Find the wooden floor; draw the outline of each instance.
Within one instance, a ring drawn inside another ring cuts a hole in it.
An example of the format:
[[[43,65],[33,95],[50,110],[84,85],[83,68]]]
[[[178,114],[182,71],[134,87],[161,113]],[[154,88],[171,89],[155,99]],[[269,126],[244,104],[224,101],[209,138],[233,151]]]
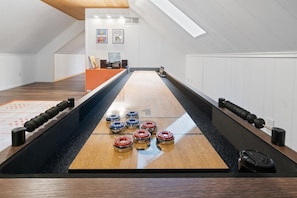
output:
[[[0,105],[7,103],[14,100],[35,100],[56,101],[60,101],[65,100],[69,98],[75,98],[76,101],[86,94],[85,87],[85,73],[63,80],[51,83],[47,83],[42,82],[38,83],[34,83],[14,88],[2,91],[0,91]]]
[[[113,197],[132,198],[130,197],[152,198],[150,197],[159,198],[163,197],[178,198],[199,197],[203,198],[207,197],[212,198],[247,198],[245,197],[260,198],[266,197],[273,198],[292,198],[297,197],[297,193],[296,186],[297,178],[41,178],[37,179],[31,178],[21,178],[17,179],[0,179],[1,190],[0,197],[18,197],[22,198],[43,197],[104,197],[108,198]]]

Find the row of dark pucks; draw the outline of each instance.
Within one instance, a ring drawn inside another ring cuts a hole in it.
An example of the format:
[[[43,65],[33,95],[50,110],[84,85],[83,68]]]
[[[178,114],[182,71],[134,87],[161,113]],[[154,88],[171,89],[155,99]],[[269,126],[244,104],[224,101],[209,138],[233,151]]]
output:
[[[44,112],[24,123],[24,127],[26,128],[26,131],[31,132],[38,128],[48,121],[49,120],[53,118],[61,112],[65,110],[65,109],[69,107],[70,108],[74,107],[74,98],[70,98],[67,100],[65,100],[59,103],[55,106],[50,108]]]
[[[219,98],[218,106],[224,108],[226,108],[243,119],[248,121],[252,125],[257,118],[257,116],[256,115],[241,107],[229,101],[224,99],[225,98]]]

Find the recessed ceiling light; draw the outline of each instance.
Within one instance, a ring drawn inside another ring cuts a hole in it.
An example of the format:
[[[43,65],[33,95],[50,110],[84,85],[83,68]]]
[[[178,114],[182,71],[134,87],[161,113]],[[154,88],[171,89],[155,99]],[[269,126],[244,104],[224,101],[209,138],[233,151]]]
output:
[[[174,5],[168,0],[152,0],[150,1],[160,9],[186,31],[195,38],[206,33],[206,31],[204,30],[196,23],[185,14],[178,8]]]

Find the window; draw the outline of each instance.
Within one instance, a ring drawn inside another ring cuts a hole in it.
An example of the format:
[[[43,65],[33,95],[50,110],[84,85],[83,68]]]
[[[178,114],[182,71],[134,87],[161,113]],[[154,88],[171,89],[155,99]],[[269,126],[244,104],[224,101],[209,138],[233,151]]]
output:
[[[152,0],[150,1],[160,9],[186,31],[195,38],[206,33],[206,31],[204,30],[196,23],[191,19],[184,13],[178,8],[174,5],[168,0]]]

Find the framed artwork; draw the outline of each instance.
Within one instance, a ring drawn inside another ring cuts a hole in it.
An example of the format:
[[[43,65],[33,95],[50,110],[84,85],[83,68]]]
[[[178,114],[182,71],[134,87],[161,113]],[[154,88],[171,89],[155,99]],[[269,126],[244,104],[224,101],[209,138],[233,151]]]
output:
[[[112,43],[115,44],[123,44],[124,42],[124,29],[113,29],[112,32]]]
[[[96,29],[96,42],[99,43],[104,44],[108,43],[108,29]]]

